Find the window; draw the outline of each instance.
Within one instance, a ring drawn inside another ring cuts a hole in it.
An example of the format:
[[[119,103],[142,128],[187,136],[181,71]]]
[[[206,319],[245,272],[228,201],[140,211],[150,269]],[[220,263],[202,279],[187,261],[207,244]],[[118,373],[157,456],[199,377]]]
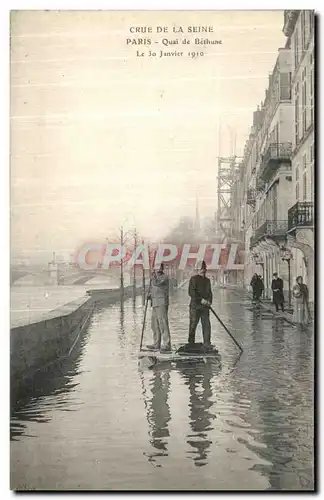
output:
[[[314,80],[313,73],[314,75],[314,70],[315,69],[311,68],[310,75],[310,115],[311,123],[315,122],[314,121]]]
[[[301,33],[302,37],[301,38],[301,42],[302,52],[304,52],[306,47],[306,18],[305,14],[306,14],[304,10],[302,10],[301,13]]]
[[[299,142],[299,83],[297,83],[295,89],[295,145],[298,146]]]
[[[314,143],[313,143],[310,148],[310,162],[312,163],[314,160]]]
[[[291,98],[291,73],[281,73],[280,76],[280,100],[290,100]]]
[[[295,70],[298,66],[299,60],[299,47],[298,30],[298,26],[295,32],[294,41],[294,47],[295,65]]]
[[[315,22],[314,15],[314,11],[310,11],[309,22],[309,33],[312,34],[313,34],[314,28],[314,20]]]
[[[296,170],[296,182],[300,181],[299,180],[299,165],[297,165]]]
[[[313,51],[310,56],[310,63],[309,80],[309,84],[310,104],[310,118],[312,124],[314,121],[314,62]]]
[[[299,201],[299,182],[297,182],[296,185],[296,201]]]
[[[305,153],[303,156],[303,170],[305,171],[307,167],[307,157]]]
[[[306,68],[305,68],[302,73],[302,127],[303,133],[304,135],[307,129],[307,87],[306,80],[307,72]]]
[[[272,208],[273,206],[272,215],[274,217],[272,217],[274,221],[277,221],[277,204],[278,194],[277,185],[276,183],[273,187],[272,192]]]
[[[303,200],[306,201],[307,197],[307,173],[308,172],[304,171],[303,176]]]

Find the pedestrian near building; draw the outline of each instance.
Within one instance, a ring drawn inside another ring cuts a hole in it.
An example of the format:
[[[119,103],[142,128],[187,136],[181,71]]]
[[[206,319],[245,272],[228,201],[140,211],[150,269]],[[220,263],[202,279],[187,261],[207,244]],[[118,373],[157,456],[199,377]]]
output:
[[[277,313],[279,310],[279,305],[284,313],[284,300],[283,285],[283,281],[280,277],[279,278],[277,273],[274,273],[271,287],[273,292],[273,301],[275,305],[276,311]]]
[[[206,276],[207,267],[204,260],[202,263],[197,266],[195,275],[191,277],[189,284],[189,288],[188,292],[191,299],[190,303],[189,312],[190,321],[189,328],[189,337],[188,341],[190,345],[195,343],[195,334],[199,321],[201,321],[203,333],[203,342],[205,346],[209,346],[211,337],[211,327],[209,315],[209,307],[212,303],[213,298],[210,280]]]
[[[159,350],[162,352],[167,352],[171,350],[171,343],[168,318],[169,296],[169,278],[164,272],[164,267],[162,263],[159,270],[156,274],[155,270],[152,276],[151,293],[150,297],[152,306],[152,311],[151,326],[153,333],[153,345],[146,346],[150,349]]]
[[[259,302],[261,298],[262,294],[264,290],[264,285],[260,275],[258,275],[256,280],[255,289],[256,289],[255,296],[257,302]]]
[[[264,289],[264,285],[262,280],[260,276],[255,273],[252,278],[250,285],[252,287],[253,295],[253,302],[259,302]]]
[[[252,289],[253,297],[252,295],[252,300],[255,301],[256,291],[255,285],[256,285],[257,278],[257,274],[255,272],[254,275],[253,275],[251,280],[250,285]]]
[[[309,293],[307,285],[303,283],[303,279],[300,275],[296,279],[296,283],[293,288],[292,292],[294,301],[293,321],[298,324],[302,325],[306,325],[311,321],[311,317],[309,307]]]

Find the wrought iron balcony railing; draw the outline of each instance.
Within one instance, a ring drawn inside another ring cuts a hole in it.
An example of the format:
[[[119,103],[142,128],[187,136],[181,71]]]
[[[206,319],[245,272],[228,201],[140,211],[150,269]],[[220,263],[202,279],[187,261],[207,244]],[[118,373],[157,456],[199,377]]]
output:
[[[266,220],[255,230],[253,235],[250,241],[250,245],[253,246],[261,239],[267,237],[275,239],[279,239],[285,236],[288,230],[288,220]]]
[[[258,228],[256,232],[256,236],[260,238],[267,236],[271,237],[272,236],[276,236],[285,235],[288,229],[288,222],[287,220],[283,221],[273,220],[267,220]]]
[[[314,202],[298,202],[288,210],[288,233],[298,228],[310,227],[314,227]]]
[[[250,239],[250,249],[252,249],[257,243],[258,241],[259,240],[254,237],[256,236],[252,236]]]
[[[285,163],[287,169],[291,170],[292,143],[271,143],[268,147],[265,153],[262,158],[262,161],[259,172],[259,178],[264,181],[269,181],[281,165],[283,163]]]

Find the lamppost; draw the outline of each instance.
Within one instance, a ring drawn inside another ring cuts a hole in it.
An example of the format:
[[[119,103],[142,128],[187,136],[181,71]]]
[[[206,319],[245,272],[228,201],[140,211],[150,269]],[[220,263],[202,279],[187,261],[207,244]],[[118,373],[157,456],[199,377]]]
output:
[[[262,278],[264,282],[264,262],[262,256],[261,257],[258,253],[256,256],[256,260],[255,261],[256,265],[258,265],[262,267]]]
[[[261,255],[257,253],[253,253],[252,255],[252,259],[255,263],[256,265],[260,265],[262,268],[262,272],[263,282],[264,280],[264,263],[263,259]]]
[[[288,293],[288,308],[291,309],[291,265],[290,263],[293,258],[292,252],[288,249],[286,247],[282,246],[280,249],[280,254],[282,261],[286,261],[288,265],[288,286],[289,288]]]

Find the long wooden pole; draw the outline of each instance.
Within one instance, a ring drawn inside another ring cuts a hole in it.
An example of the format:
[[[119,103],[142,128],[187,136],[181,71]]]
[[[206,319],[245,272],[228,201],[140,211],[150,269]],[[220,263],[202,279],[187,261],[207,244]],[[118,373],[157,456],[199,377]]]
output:
[[[208,307],[221,324],[225,330],[227,332],[241,352],[243,352],[243,349],[233,336],[228,329],[221,320],[213,309],[212,307]]]
[[[140,345],[140,351],[142,350],[143,340],[145,328],[147,311],[149,299],[149,294],[150,294],[152,278],[150,278],[150,280],[147,294],[145,306],[144,316],[142,329]]]

